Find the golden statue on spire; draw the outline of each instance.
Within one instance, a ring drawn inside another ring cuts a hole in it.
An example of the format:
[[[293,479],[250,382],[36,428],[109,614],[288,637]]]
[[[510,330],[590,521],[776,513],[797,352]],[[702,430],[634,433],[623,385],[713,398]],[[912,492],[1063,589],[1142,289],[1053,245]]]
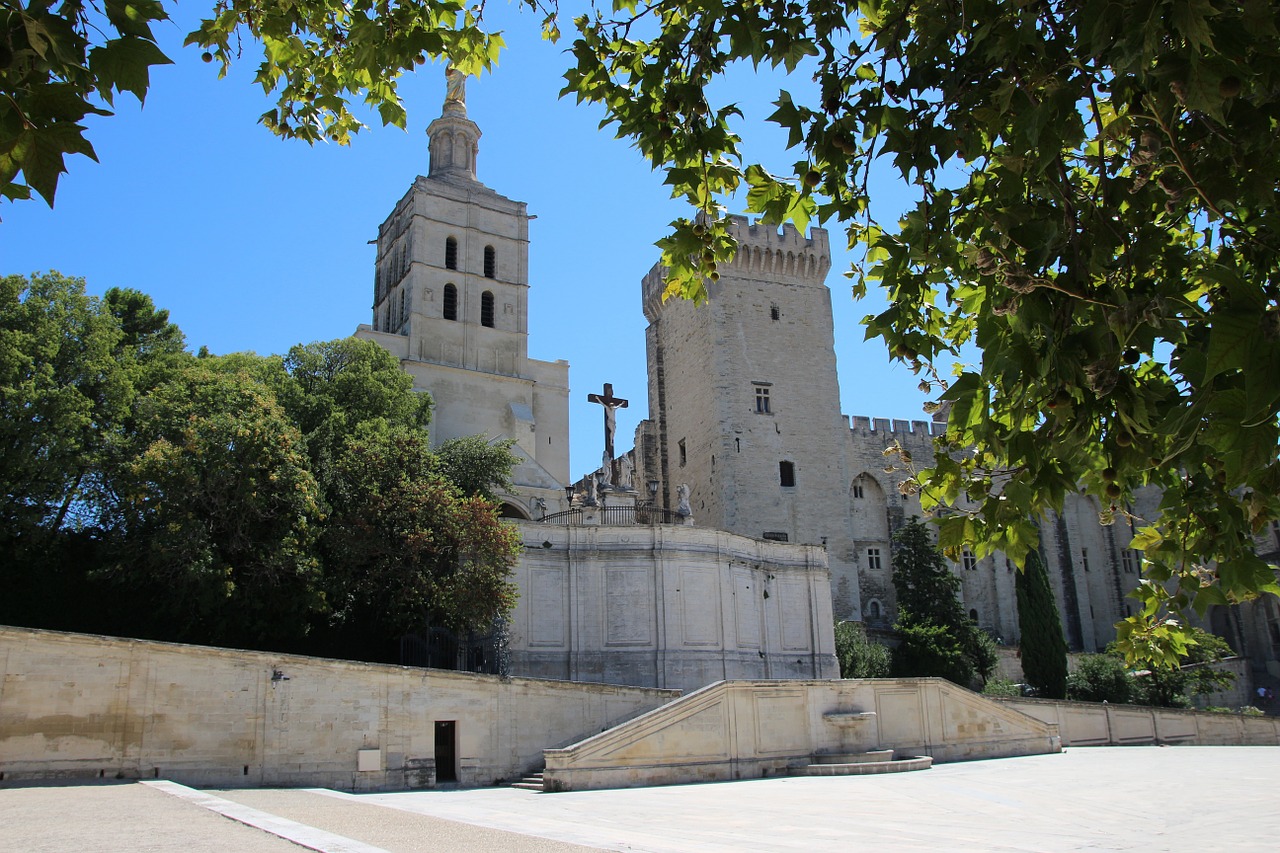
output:
[[[455,103],[465,107],[465,90],[466,76],[456,69],[453,65],[449,64],[446,68],[446,88],[445,107]]]

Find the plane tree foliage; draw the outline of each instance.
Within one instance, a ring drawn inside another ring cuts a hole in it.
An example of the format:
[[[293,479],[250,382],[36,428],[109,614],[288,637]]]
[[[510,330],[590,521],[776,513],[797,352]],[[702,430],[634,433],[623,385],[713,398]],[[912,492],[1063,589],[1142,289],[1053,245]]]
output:
[[[926,509],[963,506],[939,519],[940,544],[952,555],[967,544],[980,556],[999,549],[1021,563],[1035,544],[1039,519],[1080,489],[1097,501],[1102,521],[1132,523],[1145,558],[1137,611],[1119,626],[1120,646],[1133,657],[1172,667],[1193,642],[1183,614],[1279,592],[1274,569],[1255,556],[1252,537],[1280,515],[1280,219],[1280,33],[1272,0],[863,0],[616,0],[575,10],[565,94],[603,107],[606,124],[647,158],[691,209],[660,242],[670,296],[701,300],[735,250],[725,217],[729,199],[772,224],[822,222],[840,227],[860,259],[850,273],[855,298],[877,287],[890,307],[866,320],[867,333],[913,369],[950,417],[934,463],[917,471],[912,485]],[[346,142],[360,126],[350,107],[357,97],[390,125],[405,122],[395,78],[425,59],[445,57],[469,75],[492,65],[503,42],[483,21],[483,3],[308,0],[224,0],[189,38],[223,69],[259,44],[258,80],[278,101],[262,122],[282,137]],[[121,90],[144,95],[147,69],[158,62],[146,26],[164,16],[163,3],[103,0],[104,24],[89,26],[92,5],[6,2],[0,72],[0,191],[17,198],[31,185],[50,201],[63,154],[88,147],[75,122]],[[777,172],[743,159],[736,105],[712,101],[713,82],[754,65],[790,72],[771,119],[786,130],[794,166]],[[873,164],[911,189],[916,199],[905,212],[879,210],[868,189]],[[1145,484],[1163,489],[1163,503],[1153,516],[1133,516],[1130,495]],[[560,35],[560,9],[555,2],[524,0],[550,39]]]

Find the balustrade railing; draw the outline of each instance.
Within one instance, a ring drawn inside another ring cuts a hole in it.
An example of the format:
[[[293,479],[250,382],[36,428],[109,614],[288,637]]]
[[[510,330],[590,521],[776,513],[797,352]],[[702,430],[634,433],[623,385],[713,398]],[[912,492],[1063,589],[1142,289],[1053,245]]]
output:
[[[576,508],[548,515],[539,520],[543,523],[552,524],[583,525],[586,512],[592,512],[598,517],[600,526],[624,526],[668,524],[675,525],[684,524],[684,517],[675,512],[660,507],[642,506],[605,506],[586,509]]]

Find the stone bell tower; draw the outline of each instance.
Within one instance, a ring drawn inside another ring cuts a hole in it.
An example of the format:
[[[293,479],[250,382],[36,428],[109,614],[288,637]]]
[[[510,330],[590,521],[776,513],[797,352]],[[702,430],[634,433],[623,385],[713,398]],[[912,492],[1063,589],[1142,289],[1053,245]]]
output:
[[[374,340],[399,358],[418,389],[431,393],[435,403],[430,431],[433,446],[453,438],[475,435],[516,440],[514,451],[523,460],[512,475],[519,494],[505,501],[511,514],[532,518],[560,509],[569,475],[567,361],[546,362],[528,358],[528,214],[526,204],[502,196],[478,181],[476,167],[481,131],[467,115],[464,76],[449,68],[442,114],[428,126],[430,160],[427,176],[418,176],[378,230],[372,324],[359,328],[357,335]]]

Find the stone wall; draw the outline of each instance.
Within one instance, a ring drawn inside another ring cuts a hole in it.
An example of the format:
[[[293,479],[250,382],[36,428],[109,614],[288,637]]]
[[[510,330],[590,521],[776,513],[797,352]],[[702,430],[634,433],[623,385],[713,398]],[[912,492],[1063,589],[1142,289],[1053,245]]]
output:
[[[1110,746],[1156,744],[1228,745],[1280,745],[1280,718],[1226,713],[1212,713],[1189,710],[1036,699],[1004,699],[998,701],[1045,722],[1057,725],[1064,746]]]
[[[827,559],[823,548],[760,540],[702,528],[671,525],[573,526],[520,522],[524,550],[514,576],[521,593],[510,627],[511,672],[528,676],[692,690],[726,678],[837,678]]]
[[[718,683],[567,748],[546,750],[546,790],[580,790],[751,778],[785,774],[811,763],[815,755],[858,753],[891,748],[895,757],[928,756],[939,762],[1060,752],[1057,727],[940,679],[872,679],[788,683],[748,681]]]
[[[196,786],[320,786],[350,790],[422,788],[437,784],[437,722],[452,723],[457,781],[465,785],[486,785],[517,777],[541,765],[543,748],[574,742],[672,700],[676,691],[541,681],[92,636],[0,627],[0,773],[3,781],[73,778],[164,778]]]

